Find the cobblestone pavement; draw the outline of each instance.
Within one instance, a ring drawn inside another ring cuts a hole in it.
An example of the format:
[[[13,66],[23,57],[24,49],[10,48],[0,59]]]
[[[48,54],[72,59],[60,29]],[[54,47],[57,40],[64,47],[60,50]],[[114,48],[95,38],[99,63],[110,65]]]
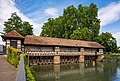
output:
[[[6,61],[6,56],[4,55],[0,55],[0,81],[15,81],[16,75],[16,68],[14,67]]]

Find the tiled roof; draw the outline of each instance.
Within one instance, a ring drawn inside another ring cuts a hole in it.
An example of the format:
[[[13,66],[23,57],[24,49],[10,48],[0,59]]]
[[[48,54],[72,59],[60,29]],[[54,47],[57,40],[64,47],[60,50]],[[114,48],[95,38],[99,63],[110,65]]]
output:
[[[21,38],[25,38],[23,36],[16,31],[14,30],[11,31],[4,35],[4,36],[8,37]]]
[[[52,45],[63,46],[67,46],[80,47],[96,48],[105,48],[103,46],[96,42],[87,41],[75,40],[68,39],[58,38],[47,37],[43,37],[37,36],[28,35],[25,37],[24,44],[28,44],[29,46],[29,44],[36,45]]]

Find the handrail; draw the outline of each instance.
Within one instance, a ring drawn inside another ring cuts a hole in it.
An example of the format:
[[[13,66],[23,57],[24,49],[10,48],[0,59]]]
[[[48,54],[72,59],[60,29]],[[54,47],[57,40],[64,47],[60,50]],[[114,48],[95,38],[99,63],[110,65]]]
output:
[[[61,55],[81,55],[83,53],[81,52],[35,52],[31,51],[30,53],[30,51],[26,53],[30,55],[28,56],[48,56]],[[84,52],[84,55],[97,55],[104,54],[102,52]]]
[[[20,64],[18,70],[17,76],[16,77],[16,81],[26,81],[25,73],[24,60],[24,56],[22,55],[20,60]]]

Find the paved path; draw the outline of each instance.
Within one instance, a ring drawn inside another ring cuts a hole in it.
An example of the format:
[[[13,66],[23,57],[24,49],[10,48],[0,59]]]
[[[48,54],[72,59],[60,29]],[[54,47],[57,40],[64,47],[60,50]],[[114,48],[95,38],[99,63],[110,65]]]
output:
[[[4,55],[0,55],[0,81],[15,81],[16,75],[16,68],[14,67],[6,61],[6,56]]]

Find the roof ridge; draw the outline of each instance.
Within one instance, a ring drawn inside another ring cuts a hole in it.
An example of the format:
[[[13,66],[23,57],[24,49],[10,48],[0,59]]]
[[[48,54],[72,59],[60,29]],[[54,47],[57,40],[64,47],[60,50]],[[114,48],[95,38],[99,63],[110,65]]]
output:
[[[5,36],[12,37],[20,38],[24,38],[24,36],[23,36],[15,30],[13,30],[5,34]]]
[[[69,40],[76,41],[89,42],[97,43],[98,42],[92,41],[80,40],[72,39],[60,38],[54,37],[50,37],[38,36],[32,35],[28,35],[26,36],[30,36],[41,37],[46,38],[50,38],[54,39],[52,38],[57,39]]]
[[[28,35],[25,37],[24,44],[40,45],[52,45],[65,46],[69,46],[82,47],[97,48],[104,48],[102,45],[96,42],[87,41],[79,40],[66,39],[62,38],[47,37],[40,36]]]

